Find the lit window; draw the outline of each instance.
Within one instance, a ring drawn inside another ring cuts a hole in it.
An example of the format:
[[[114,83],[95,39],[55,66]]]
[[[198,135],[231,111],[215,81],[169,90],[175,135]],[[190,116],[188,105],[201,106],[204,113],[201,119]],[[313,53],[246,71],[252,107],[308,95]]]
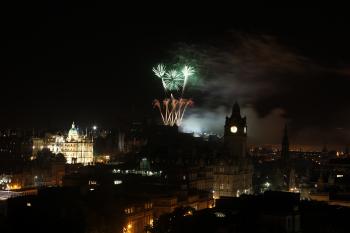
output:
[[[152,208],[152,203],[148,202],[150,203],[145,203],[145,209],[149,209]]]
[[[133,209],[134,208],[127,208],[123,211],[127,214],[130,214],[134,212]]]
[[[88,184],[91,185],[96,185],[98,183],[94,180],[89,180]]]

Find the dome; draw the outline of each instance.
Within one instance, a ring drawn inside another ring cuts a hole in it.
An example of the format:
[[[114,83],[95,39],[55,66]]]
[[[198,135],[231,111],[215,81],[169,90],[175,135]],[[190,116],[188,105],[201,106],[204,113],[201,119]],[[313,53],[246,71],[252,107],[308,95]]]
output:
[[[70,141],[78,141],[79,139],[79,135],[77,129],[76,130],[75,125],[73,121],[71,129],[69,130],[67,140]]]

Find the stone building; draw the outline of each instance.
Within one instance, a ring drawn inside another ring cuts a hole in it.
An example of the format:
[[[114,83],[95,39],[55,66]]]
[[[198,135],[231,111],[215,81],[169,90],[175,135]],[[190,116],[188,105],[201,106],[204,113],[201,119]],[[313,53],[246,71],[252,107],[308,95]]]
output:
[[[71,164],[80,163],[86,165],[93,163],[93,139],[85,135],[80,134],[75,126],[74,121],[72,126],[68,133],[67,137],[59,135],[48,135],[44,138],[33,138],[33,156],[40,150],[44,148],[48,148],[52,152],[56,154],[61,153],[65,156],[67,163]]]

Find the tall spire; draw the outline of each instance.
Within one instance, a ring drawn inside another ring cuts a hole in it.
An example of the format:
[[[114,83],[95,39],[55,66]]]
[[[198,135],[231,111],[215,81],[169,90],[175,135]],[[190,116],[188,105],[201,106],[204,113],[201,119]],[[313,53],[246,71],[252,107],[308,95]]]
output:
[[[231,117],[233,117],[237,116],[241,117],[240,111],[240,107],[238,103],[237,102],[236,100],[234,104],[235,105],[233,105]]]
[[[287,160],[289,159],[289,144],[288,133],[287,124],[285,124],[284,133],[282,141],[282,145],[281,156],[282,159]]]
[[[75,126],[74,120],[72,124],[72,130],[73,128],[74,130]]]
[[[287,125],[286,123],[284,129],[283,142],[285,142],[289,144],[288,135],[288,130]]]

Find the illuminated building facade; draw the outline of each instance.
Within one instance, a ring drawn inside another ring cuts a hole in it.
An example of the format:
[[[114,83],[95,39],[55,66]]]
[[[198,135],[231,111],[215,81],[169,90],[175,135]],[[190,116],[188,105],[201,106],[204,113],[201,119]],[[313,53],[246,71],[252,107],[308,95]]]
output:
[[[79,135],[78,131],[75,127],[74,122],[73,122],[72,126],[68,133],[68,137],[66,138],[65,142],[62,143],[62,149],[61,153],[63,153],[64,154],[67,161],[67,163],[77,163],[88,164],[93,162],[93,144],[92,139],[87,138],[87,135],[81,136]]]
[[[145,200],[145,202],[135,203],[131,203],[126,205],[124,212],[126,216],[125,226],[123,228],[123,232],[128,233],[141,233],[145,232],[145,227],[148,226],[152,226],[153,222],[153,203],[150,201],[146,202]]]
[[[64,136],[56,135],[52,135],[48,136],[44,139],[36,138],[33,139],[33,156],[39,150],[46,148],[50,149],[50,151],[56,154],[61,153],[65,156],[68,164],[80,163],[86,165],[93,163],[93,140],[86,135],[80,135],[77,128],[75,126],[74,121],[70,130],[66,138]]]

